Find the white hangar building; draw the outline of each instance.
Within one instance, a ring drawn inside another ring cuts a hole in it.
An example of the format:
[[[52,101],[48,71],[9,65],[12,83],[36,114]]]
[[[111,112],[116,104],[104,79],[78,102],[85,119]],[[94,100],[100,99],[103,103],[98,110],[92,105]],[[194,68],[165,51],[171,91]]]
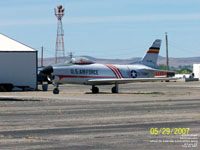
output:
[[[35,90],[37,89],[37,52],[36,50],[21,43],[2,34],[0,34],[0,90],[9,91],[11,91],[13,87],[15,87],[25,89],[25,88]]]

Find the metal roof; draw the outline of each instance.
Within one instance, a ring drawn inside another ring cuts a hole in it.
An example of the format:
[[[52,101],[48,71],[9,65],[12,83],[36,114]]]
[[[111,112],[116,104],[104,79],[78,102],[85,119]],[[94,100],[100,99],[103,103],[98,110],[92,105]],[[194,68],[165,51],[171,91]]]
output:
[[[0,51],[9,51],[7,52],[12,51],[20,51],[18,52],[22,51],[20,52],[27,51],[25,52],[30,51],[36,51],[36,50],[26,45],[15,40],[4,35],[0,33]]]

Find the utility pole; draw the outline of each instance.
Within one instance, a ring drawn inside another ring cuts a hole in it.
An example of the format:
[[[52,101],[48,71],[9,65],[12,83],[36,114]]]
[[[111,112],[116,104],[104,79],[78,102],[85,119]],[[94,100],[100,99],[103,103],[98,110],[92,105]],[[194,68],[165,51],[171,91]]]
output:
[[[74,58],[73,57],[73,53],[71,51],[69,54],[70,59]]]
[[[41,48],[41,67],[43,67],[43,45]]]
[[[168,71],[169,69],[169,64],[168,51],[168,36],[167,32],[165,32],[166,44],[166,65]]]

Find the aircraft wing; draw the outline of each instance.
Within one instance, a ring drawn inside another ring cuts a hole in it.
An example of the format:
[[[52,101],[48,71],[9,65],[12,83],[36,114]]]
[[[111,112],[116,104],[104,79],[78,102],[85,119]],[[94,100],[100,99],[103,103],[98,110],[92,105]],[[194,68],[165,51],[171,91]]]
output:
[[[121,79],[94,79],[88,80],[88,84],[100,85],[113,84],[117,83],[120,84],[130,83],[139,82],[151,82],[162,81],[177,80],[173,78],[123,78]]]

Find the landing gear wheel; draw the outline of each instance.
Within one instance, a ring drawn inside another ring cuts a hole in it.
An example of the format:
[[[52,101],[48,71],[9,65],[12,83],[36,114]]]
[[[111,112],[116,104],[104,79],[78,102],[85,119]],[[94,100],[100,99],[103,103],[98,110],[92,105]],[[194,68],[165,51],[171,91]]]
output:
[[[118,93],[115,86],[114,86],[111,91],[113,92],[111,93]]]
[[[13,88],[13,85],[7,85],[5,88],[5,89],[7,92],[11,92]]]
[[[115,85],[112,89],[112,91],[111,89],[112,93],[119,93],[119,90],[118,83],[115,83]]]
[[[59,94],[59,89],[58,88],[54,88],[53,93],[54,94]]]
[[[6,92],[6,88],[5,90],[4,86],[0,86],[0,91],[2,92]]]
[[[92,87],[92,89],[91,89],[93,94],[99,93],[99,88],[97,87]]]

